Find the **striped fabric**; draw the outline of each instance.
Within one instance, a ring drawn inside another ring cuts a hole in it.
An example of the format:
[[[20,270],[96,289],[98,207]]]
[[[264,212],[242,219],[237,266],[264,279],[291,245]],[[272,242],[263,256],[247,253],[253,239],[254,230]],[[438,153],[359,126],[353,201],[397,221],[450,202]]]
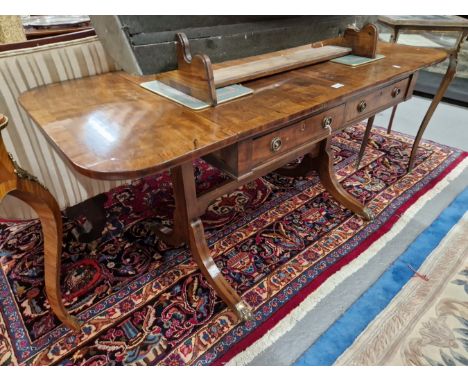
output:
[[[78,173],[62,159],[47,141],[34,123],[27,115],[17,101],[18,97],[22,92],[42,85],[99,74],[116,70],[116,66],[105,52],[99,40],[95,36],[72,41],[58,43],[37,47],[4,52],[0,53],[0,112],[9,117],[9,124],[2,134],[7,150],[11,152],[21,166],[39,178],[56,198],[58,203],[62,209],[109,190],[124,182],[93,180]],[[20,219],[36,217],[34,213],[27,205],[13,197],[7,196],[0,205],[0,217],[5,218]]]

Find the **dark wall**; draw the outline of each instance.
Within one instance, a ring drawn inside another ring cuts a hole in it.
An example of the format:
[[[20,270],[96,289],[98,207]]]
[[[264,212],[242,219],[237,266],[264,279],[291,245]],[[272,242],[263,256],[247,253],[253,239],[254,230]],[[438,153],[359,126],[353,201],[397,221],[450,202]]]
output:
[[[365,24],[376,20],[376,16],[117,16],[124,32],[130,44],[130,48],[143,74],[150,74],[175,69],[176,65],[175,33],[181,31],[186,33],[190,41],[192,53],[205,53],[211,58],[212,62],[217,62],[259,54],[301,45],[327,38],[334,37],[343,32],[348,25],[354,23],[359,27]]]

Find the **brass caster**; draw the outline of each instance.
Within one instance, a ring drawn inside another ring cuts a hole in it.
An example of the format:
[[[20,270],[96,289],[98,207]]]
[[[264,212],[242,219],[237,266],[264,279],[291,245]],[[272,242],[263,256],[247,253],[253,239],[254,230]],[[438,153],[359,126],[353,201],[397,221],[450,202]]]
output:
[[[365,220],[370,221],[374,220],[375,216],[373,212],[369,208],[365,207],[363,210],[363,214],[361,215]]]
[[[235,306],[236,312],[241,322],[244,322],[253,320],[254,318],[253,314],[250,308],[243,301],[239,301]]]
[[[74,317],[72,316],[68,318],[66,322],[64,322],[64,325],[74,332],[78,334],[81,330],[81,323]]]

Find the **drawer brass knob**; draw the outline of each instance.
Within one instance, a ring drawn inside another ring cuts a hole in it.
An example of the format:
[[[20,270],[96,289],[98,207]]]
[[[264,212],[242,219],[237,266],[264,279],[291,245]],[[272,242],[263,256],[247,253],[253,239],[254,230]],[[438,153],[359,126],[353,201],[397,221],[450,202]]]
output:
[[[400,88],[395,87],[392,91],[392,97],[394,97],[394,98],[398,96],[400,94],[401,90]]]
[[[327,117],[325,117],[322,122],[322,127],[325,128],[331,128],[331,125],[333,120],[331,116]]]
[[[282,141],[280,137],[276,137],[272,139],[271,144],[271,151],[274,152],[275,152],[279,151],[282,145]]]
[[[363,100],[358,104],[357,108],[358,112],[362,113],[366,108],[367,106],[366,102]]]

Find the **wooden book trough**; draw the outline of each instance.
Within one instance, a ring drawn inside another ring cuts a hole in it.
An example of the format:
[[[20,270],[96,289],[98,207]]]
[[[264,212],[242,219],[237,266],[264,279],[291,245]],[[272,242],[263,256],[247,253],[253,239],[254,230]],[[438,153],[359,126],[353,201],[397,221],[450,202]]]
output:
[[[360,30],[356,28],[347,28],[343,36],[321,42],[235,60],[227,61],[217,64],[212,64],[210,58],[204,54],[196,54],[192,57],[188,39],[184,33],[177,33],[177,52],[178,70],[164,73],[158,76],[158,80],[182,92],[205,102],[213,106],[217,105],[216,89],[298,68],[344,56],[350,54],[371,58],[375,58],[378,36],[378,32],[374,24],[368,24]]]

